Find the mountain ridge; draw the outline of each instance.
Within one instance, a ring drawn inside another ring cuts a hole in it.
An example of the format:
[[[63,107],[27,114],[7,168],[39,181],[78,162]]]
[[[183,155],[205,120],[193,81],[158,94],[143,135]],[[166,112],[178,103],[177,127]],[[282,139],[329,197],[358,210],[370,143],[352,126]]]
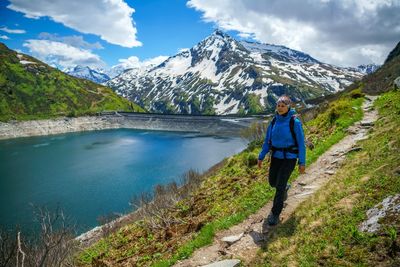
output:
[[[353,69],[341,68],[320,62],[305,53],[280,46],[238,41],[221,31],[217,30],[209,36],[201,41],[193,47],[170,57],[162,63],[152,68],[137,70],[129,70],[105,83],[119,94],[141,105],[152,112],[194,114],[243,114],[260,113],[273,110],[277,98],[284,93],[290,95],[293,100],[297,102],[342,90],[356,80],[361,78],[363,74]]]
[[[76,67],[66,69],[62,72],[64,72],[72,76],[79,78],[83,78],[92,81],[96,83],[101,84],[111,79],[104,71],[104,70],[97,69],[93,69],[88,66],[77,65]]]

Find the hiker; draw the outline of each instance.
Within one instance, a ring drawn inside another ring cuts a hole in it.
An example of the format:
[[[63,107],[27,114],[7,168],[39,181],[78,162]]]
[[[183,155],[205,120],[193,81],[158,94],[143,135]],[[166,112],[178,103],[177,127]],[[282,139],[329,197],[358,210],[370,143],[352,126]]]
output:
[[[258,158],[258,166],[260,169],[265,156],[270,151],[271,158],[268,181],[270,185],[276,189],[272,209],[267,219],[269,225],[276,225],[279,221],[279,216],[283,208],[284,202],[287,198],[287,192],[289,189],[288,180],[295,167],[298,158],[299,171],[301,174],[305,173],[305,148],[304,135],[301,122],[295,115],[295,111],[291,107],[291,101],[288,96],[284,95],[277,100],[276,110],[276,114],[274,118],[268,126],[265,140]]]

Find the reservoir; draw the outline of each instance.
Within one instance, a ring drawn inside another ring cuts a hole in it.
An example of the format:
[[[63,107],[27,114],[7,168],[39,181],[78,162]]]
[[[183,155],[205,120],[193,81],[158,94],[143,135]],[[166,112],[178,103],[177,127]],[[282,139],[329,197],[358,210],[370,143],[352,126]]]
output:
[[[201,172],[206,170],[223,159],[239,152],[245,148],[246,142],[238,137],[225,137],[176,132],[149,131],[128,129],[118,129],[45,136],[0,140],[0,227],[5,228],[13,228],[17,225],[24,229],[29,229],[33,223],[33,206],[45,206],[51,210],[58,206],[78,225],[78,232],[83,232],[97,225],[97,218],[112,213],[124,214],[132,210],[129,203],[133,196],[152,191],[155,185],[178,181],[185,172],[191,169]]]

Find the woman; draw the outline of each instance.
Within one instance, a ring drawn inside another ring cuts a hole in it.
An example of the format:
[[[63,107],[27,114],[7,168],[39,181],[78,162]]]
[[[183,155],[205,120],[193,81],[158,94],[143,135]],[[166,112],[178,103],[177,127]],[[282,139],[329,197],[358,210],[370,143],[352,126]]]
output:
[[[279,216],[283,208],[283,204],[287,197],[287,190],[291,187],[287,183],[290,176],[294,169],[298,158],[299,171],[302,175],[305,171],[305,151],[304,134],[300,120],[294,116],[295,112],[290,106],[291,102],[290,98],[284,95],[279,98],[277,102],[275,117],[268,127],[265,140],[258,158],[258,167],[261,168],[262,162],[269,151],[271,151],[271,160],[269,172],[269,184],[276,189],[272,210],[268,217],[268,225],[276,225],[279,221]]]

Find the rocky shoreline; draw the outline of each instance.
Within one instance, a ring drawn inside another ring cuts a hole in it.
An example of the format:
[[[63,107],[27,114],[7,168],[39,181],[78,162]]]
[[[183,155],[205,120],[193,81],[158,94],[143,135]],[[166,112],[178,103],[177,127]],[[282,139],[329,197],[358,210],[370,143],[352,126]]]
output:
[[[150,130],[172,131],[195,132],[206,134],[216,134],[239,135],[240,129],[247,127],[254,121],[260,118],[215,117],[209,116],[193,116],[171,115],[148,114],[130,113],[114,113],[109,115],[89,116],[73,118],[65,117],[63,118],[31,121],[25,121],[0,122],[0,140],[23,137],[51,135],[73,132],[89,131],[111,129],[118,129],[122,128]]]

